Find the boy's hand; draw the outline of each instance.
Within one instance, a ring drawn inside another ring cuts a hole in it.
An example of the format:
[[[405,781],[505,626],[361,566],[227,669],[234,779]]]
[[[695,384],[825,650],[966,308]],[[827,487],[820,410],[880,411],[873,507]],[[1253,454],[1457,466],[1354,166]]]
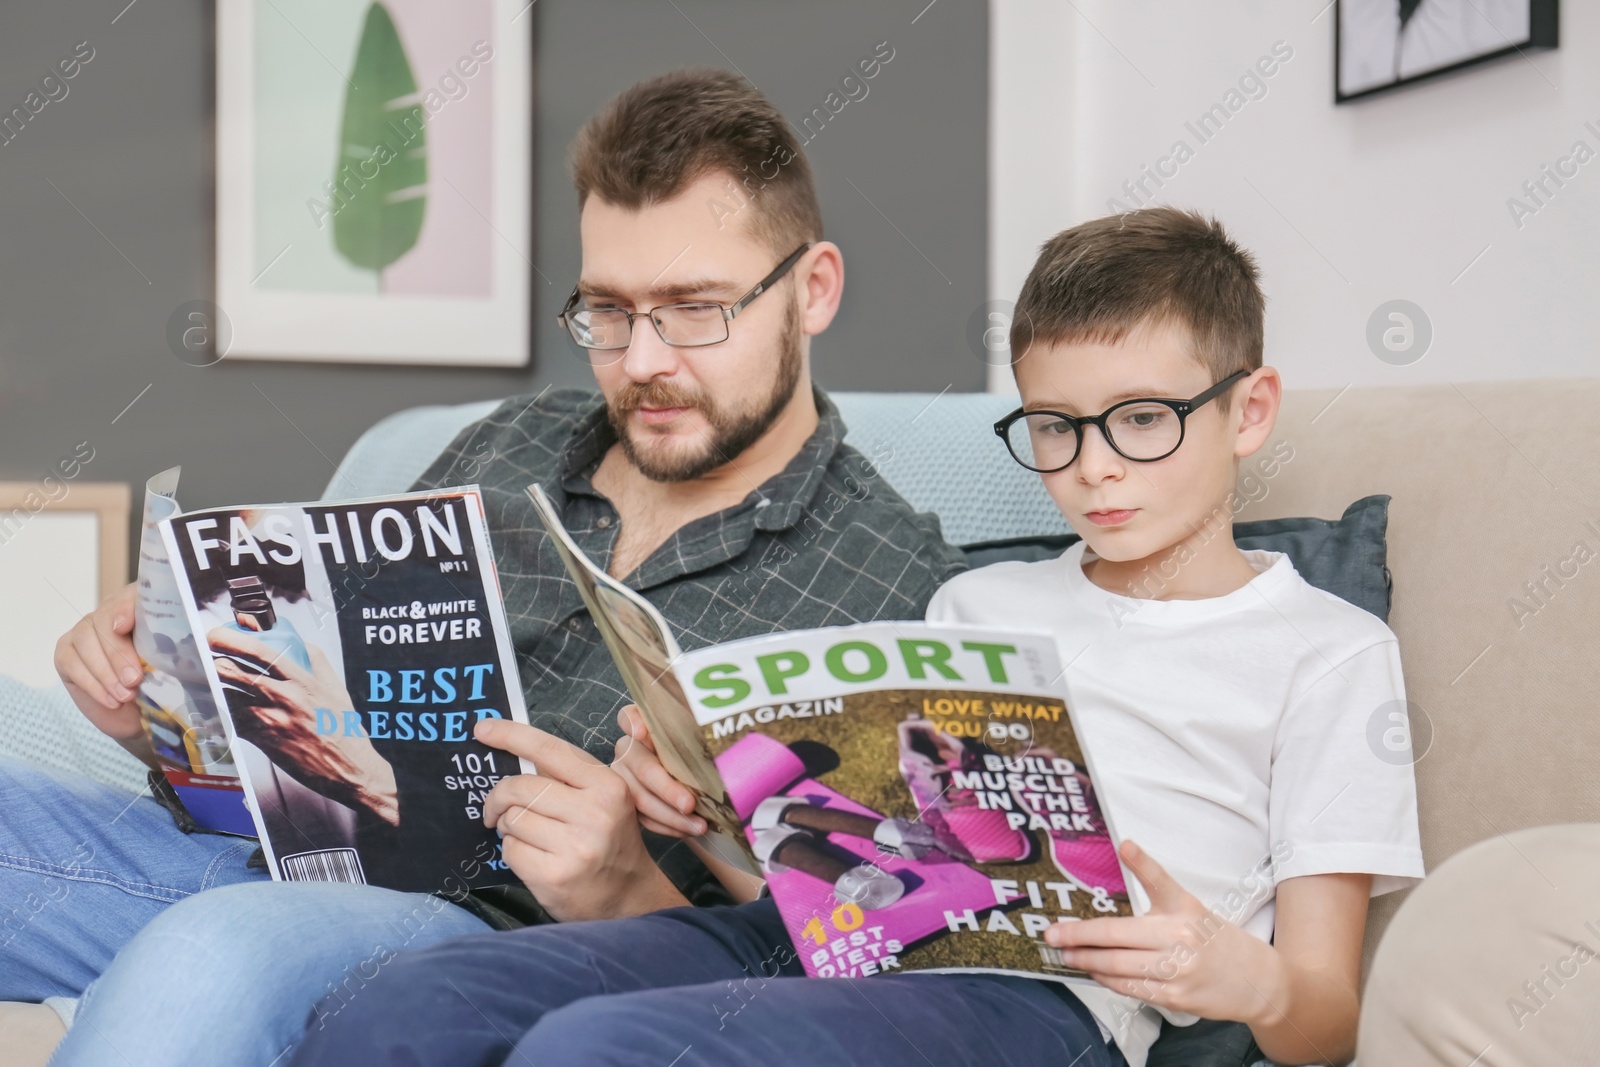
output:
[[[1149,894],[1151,908],[1144,916],[1098,918],[1052,924],[1044,933],[1045,942],[1063,950],[1064,963],[1085,970],[1104,987],[1166,1008],[1207,1018],[1252,1023],[1277,1014],[1270,1004],[1284,996],[1280,962],[1270,945],[1234,924],[1222,922],[1131,840],[1124,840],[1119,853]]]
[[[707,831],[705,820],[692,814],[696,805],[695,795],[689,788],[670,775],[659,761],[647,726],[636,705],[629,704],[620,710],[618,720],[624,735],[617,740],[612,769],[626,782],[641,825],[652,832],[676,838],[699,837]]]
[[[628,788],[618,775],[586,751],[532,726],[507,720],[484,719],[473,730],[477,741],[528,759],[538,772],[504,777],[493,787],[484,804],[484,824],[501,832],[505,862],[554,918],[564,921],[626,917],[687,903],[646,851]]]

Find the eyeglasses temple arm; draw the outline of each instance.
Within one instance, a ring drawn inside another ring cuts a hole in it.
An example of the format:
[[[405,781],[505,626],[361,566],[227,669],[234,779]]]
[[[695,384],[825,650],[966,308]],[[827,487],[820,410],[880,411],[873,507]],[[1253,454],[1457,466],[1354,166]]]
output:
[[[566,317],[575,306],[579,298],[579,288],[575,285],[573,290],[557,317],[558,322],[564,325],[566,324]]]
[[[1250,371],[1240,370],[1216,383],[1198,396],[1187,402],[1190,409],[1194,408],[1206,403],[1229,387],[1242,377],[1249,375]]]
[[[731,320],[747,305],[764,291],[768,287],[784,275],[811,246],[808,241],[792,252],[738,301],[724,311],[724,318]]]
[[[996,436],[1005,437],[1010,426],[1023,412],[1023,408],[1020,407],[994,423],[992,428]]]

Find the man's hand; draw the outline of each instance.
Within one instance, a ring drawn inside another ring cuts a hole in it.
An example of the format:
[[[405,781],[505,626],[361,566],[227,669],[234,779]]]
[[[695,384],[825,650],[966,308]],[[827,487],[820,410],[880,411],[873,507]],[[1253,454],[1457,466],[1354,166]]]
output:
[[[692,790],[672,776],[660,763],[648,728],[636,705],[630,704],[620,710],[618,720],[624,734],[616,743],[614,760],[611,766],[627,785],[640,822],[649,831],[679,839],[702,836],[707,829],[705,820],[692,814],[696,805],[696,797]]]
[[[1130,839],[1123,841],[1120,854],[1147,891],[1152,906],[1144,916],[1098,918],[1054,924],[1044,932],[1045,942],[1063,950],[1065,964],[1083,969],[1106,988],[1167,1008],[1217,1020],[1256,1021],[1270,1008],[1265,998],[1278,998],[1282,991],[1281,967],[1272,946],[1235,925],[1222,922]]]
[[[726,846],[716,847],[705,837],[708,827],[705,819],[694,814],[696,807],[696,792],[668,772],[660,762],[646,721],[636,705],[629,704],[619,711],[619,723],[625,735],[617,741],[612,769],[626,782],[641,825],[654,833],[686,840],[689,846],[736,900],[742,903],[755,899],[764,884],[763,880],[724,854]]]
[[[137,583],[131,583],[105,599],[95,610],[84,616],[57,641],[53,663],[71,699],[90,723],[153,766],[155,757],[148,744],[135,698],[136,689],[143,676],[143,669],[132,639]]]
[[[484,823],[502,834],[504,859],[552,916],[561,921],[625,917],[688,903],[655,864],[644,845],[627,783],[614,771],[583,750],[534,727],[506,720],[484,719],[475,726],[476,740],[532,761],[538,773],[505,777],[494,786],[484,804]]]
[[[216,627],[207,635],[220,679],[248,693],[252,703],[229,703],[234,725],[240,736],[254,743],[305,786],[340,803],[364,809],[391,825],[398,825],[400,817],[396,782],[392,766],[378,754],[365,734],[344,734],[345,714],[354,706],[336,670],[317,646],[307,647],[313,669],[309,673],[264,642],[228,627]],[[332,713],[338,726],[334,734],[318,734],[317,709]],[[245,659],[266,670],[265,675],[240,666],[237,659]]]

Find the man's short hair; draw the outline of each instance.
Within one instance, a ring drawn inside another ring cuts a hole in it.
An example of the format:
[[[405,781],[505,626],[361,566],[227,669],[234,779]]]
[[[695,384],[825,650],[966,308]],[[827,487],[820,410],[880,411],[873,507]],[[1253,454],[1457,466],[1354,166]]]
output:
[[[1018,297],[1010,333],[1013,368],[1029,347],[1065,343],[1117,344],[1139,325],[1175,324],[1187,328],[1194,357],[1209,370],[1214,383],[1239,370],[1256,370],[1263,364],[1264,304],[1255,257],[1234,242],[1216,219],[1171,207],[1152,207],[1091,220],[1057,234],[1045,243]],[[1227,410],[1227,394],[1217,398],[1221,410]]]
[[[591,195],[631,211],[669,200],[707,173],[727,172],[734,187],[706,208],[720,222],[742,222],[781,257],[804,243],[822,240],[822,220],[810,167],[789,125],[770,100],[738,74],[716,69],[684,69],[648,79],[620,93],[583,126],[573,144],[570,160],[581,209]]]

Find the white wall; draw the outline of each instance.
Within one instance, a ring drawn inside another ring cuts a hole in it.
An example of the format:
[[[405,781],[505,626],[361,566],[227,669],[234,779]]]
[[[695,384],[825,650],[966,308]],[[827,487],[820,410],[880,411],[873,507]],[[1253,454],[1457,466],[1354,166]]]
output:
[[[991,7],[991,299],[1014,299],[1040,243],[1062,227],[1115,210],[1107,200],[1138,206],[1122,187],[1184,139],[1195,152],[1160,189],[1147,183],[1155,201],[1214,213],[1260,259],[1268,301],[1266,361],[1282,369],[1289,389],[1600,375],[1600,157],[1585,164],[1534,214],[1515,221],[1506,202],[1523,188],[1581,141],[1600,151],[1600,0],[1564,0],[1559,50],[1508,60],[1336,108],[1332,102],[1334,14],[1325,0],[1072,0],[993,0]],[[1379,305],[1397,297],[1417,303],[1432,321],[1434,340],[1421,360],[1399,367],[1378,359],[1365,342],[1368,318]],[[1208,142],[1186,129],[1280,41],[1294,53]],[[991,387],[1011,390],[1009,371],[992,368]]]

